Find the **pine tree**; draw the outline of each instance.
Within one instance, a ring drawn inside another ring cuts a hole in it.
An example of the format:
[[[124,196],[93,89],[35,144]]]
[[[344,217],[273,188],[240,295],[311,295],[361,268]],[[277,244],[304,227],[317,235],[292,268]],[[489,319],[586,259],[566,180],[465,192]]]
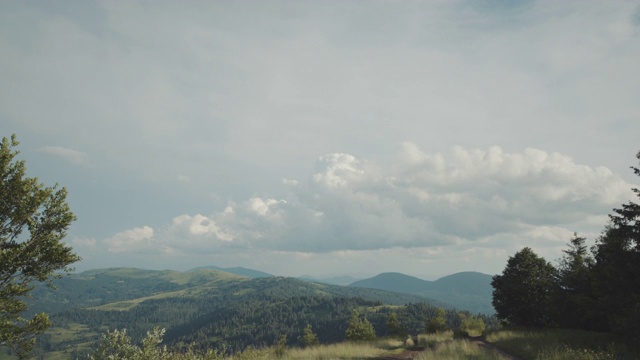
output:
[[[612,330],[626,337],[629,342],[636,345],[640,344],[640,290],[640,236],[640,205],[630,201],[618,209],[614,209],[614,214],[610,215],[610,224],[598,241],[594,249],[595,257],[595,264],[593,268],[594,286],[597,299],[597,303],[594,312],[602,315],[597,324],[600,330]],[[636,175],[640,176],[640,168],[631,167]],[[639,188],[632,188],[633,192],[640,198],[640,192]],[[640,161],[640,152],[636,156]]]
[[[401,339],[405,338],[407,335],[406,329],[404,327],[399,321],[396,313],[392,312],[389,316],[387,323],[387,336]]]
[[[585,243],[586,239],[578,236],[574,233],[574,237],[570,240],[568,249],[563,251],[565,255],[560,259],[556,275],[556,284],[553,301],[554,321],[558,325],[562,327],[569,328],[590,329],[593,325],[593,309],[594,303],[592,285],[592,269],[594,265],[594,261],[589,252]]]
[[[317,336],[313,331],[311,324],[307,324],[304,330],[302,339],[305,347],[316,346],[319,342]]]

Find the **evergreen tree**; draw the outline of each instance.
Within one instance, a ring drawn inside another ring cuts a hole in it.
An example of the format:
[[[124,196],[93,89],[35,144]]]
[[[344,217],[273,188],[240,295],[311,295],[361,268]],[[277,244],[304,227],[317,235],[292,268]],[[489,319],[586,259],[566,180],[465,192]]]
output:
[[[348,323],[348,327],[346,331],[346,339],[349,341],[372,341],[376,339],[376,334],[374,329],[371,323],[365,318],[360,318],[360,313],[355,309]]]
[[[446,313],[444,309],[440,308],[437,311],[435,316],[426,323],[426,329],[427,333],[436,333],[446,331],[448,328],[447,323],[445,317]]]
[[[406,330],[399,320],[396,313],[392,312],[389,316],[387,322],[387,336],[401,339],[406,338],[407,334]]]
[[[592,269],[594,262],[585,243],[586,239],[576,235],[570,240],[568,250],[563,250],[564,255],[560,260],[558,265],[555,291],[553,301],[554,321],[561,327],[569,328],[590,329],[593,325],[593,309],[594,303],[592,287]]]
[[[600,330],[612,330],[625,336],[633,344],[640,345],[640,290],[640,237],[640,205],[630,201],[618,209],[614,209],[614,214],[610,215],[611,222],[597,243],[594,250],[595,264],[593,268],[594,288],[598,301],[594,312],[601,315],[597,324]],[[635,174],[640,176],[640,168],[632,167]],[[633,192],[640,197],[640,192],[639,188],[632,188]],[[640,152],[636,156],[640,161]]]
[[[304,330],[302,339],[305,347],[308,347],[316,345],[319,343],[317,336],[313,331],[311,324],[307,324]]]
[[[527,326],[545,326],[551,323],[550,309],[551,303],[551,295],[554,284],[555,268],[545,260],[534,253],[532,249],[526,247],[509,259],[506,267],[501,275],[495,275],[491,283],[494,289],[492,303],[496,311],[496,316],[509,324]]]

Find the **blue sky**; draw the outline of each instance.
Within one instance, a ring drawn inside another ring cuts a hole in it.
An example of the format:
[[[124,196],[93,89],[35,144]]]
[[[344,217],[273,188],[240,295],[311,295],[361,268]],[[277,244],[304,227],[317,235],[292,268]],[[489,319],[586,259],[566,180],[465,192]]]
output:
[[[398,271],[426,278],[467,270],[495,273],[501,271],[508,256],[527,245],[553,262],[575,231],[593,240],[606,224],[609,211],[634,197],[629,189],[638,184],[628,167],[636,164],[634,155],[640,148],[640,1],[523,1],[506,6],[500,1],[272,1],[213,2],[77,1],[2,1],[0,11],[0,136],[19,135],[21,158],[27,161],[29,175],[67,187],[70,205],[78,217],[66,239],[83,258],[77,269],[118,266],[183,270],[202,265],[245,266],[281,275],[370,275],[385,271]]]

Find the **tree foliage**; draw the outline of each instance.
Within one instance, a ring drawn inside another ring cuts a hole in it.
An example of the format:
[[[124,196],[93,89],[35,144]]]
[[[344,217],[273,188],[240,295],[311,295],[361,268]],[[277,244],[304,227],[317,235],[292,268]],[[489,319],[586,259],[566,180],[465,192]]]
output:
[[[303,338],[302,336],[303,343],[305,347],[309,347],[313,346],[318,345],[319,341],[317,336],[313,331],[311,324],[307,324],[304,329],[303,332]]]
[[[440,308],[437,311],[436,315],[427,322],[426,327],[427,333],[435,333],[442,332],[448,330],[448,326],[445,318],[446,312],[444,309]]]
[[[165,330],[157,327],[148,332],[141,342],[140,346],[132,343],[132,340],[127,333],[126,329],[118,330],[117,329],[103,334],[97,348],[88,356],[89,360],[220,360],[224,359],[224,351],[214,350],[210,349],[203,352],[197,352],[190,348],[186,351],[180,353],[171,351],[165,346],[159,346],[163,341]],[[284,338],[286,343],[286,335]]]
[[[640,205],[630,201],[613,210],[609,222],[589,254],[584,238],[574,235],[558,264],[554,274],[554,268],[527,248],[510,258],[502,275],[495,276],[492,283],[494,290],[493,303],[499,317],[512,324],[541,326],[547,325],[612,332],[618,334],[632,346],[640,347],[640,262]],[[640,167],[631,167],[636,175],[640,177]],[[632,188],[633,192],[640,198],[640,189]],[[636,156],[640,161],[640,152]]]
[[[400,321],[396,313],[392,312],[389,316],[387,322],[387,336],[394,338],[402,339],[406,337],[407,333],[406,329]]]
[[[346,340],[351,341],[372,341],[376,339],[376,333],[372,325],[365,317],[361,318],[359,312],[355,309],[348,323],[348,327],[346,331]]]
[[[471,336],[482,335],[487,327],[481,317],[474,316],[460,311],[459,316],[461,321],[460,323],[459,330],[465,334]]]
[[[544,326],[550,324],[549,310],[551,303],[551,292],[554,284],[555,268],[545,260],[534,253],[532,249],[526,247],[508,259],[507,265],[502,274],[493,277],[492,284],[494,289],[492,302],[496,310],[497,317],[512,325],[533,326]]]
[[[46,282],[50,284],[50,280],[60,275],[55,272],[60,270],[69,271],[68,265],[80,259],[70,248],[61,242],[70,224],[75,218],[65,200],[67,193],[65,188],[46,187],[35,178],[26,177],[26,167],[24,161],[16,161],[17,151],[11,149],[19,145],[14,134],[11,139],[3,138],[0,147],[0,265],[0,342],[0,346],[7,345],[14,349],[21,357],[26,357],[35,342],[33,336],[46,330],[50,324],[46,314],[38,314],[30,319],[25,319],[20,316],[27,308],[25,301],[33,287],[32,282]]]
[[[592,286],[593,282],[592,269],[594,265],[594,261],[589,252],[586,243],[586,238],[574,234],[568,245],[568,249],[563,251],[564,255],[559,261],[556,274],[556,283],[553,296],[553,315],[554,321],[559,327],[582,329],[592,329],[594,324],[591,310],[594,304]]]
[[[614,210],[614,214],[610,215],[610,224],[599,238],[594,250],[595,263],[593,267],[594,291],[597,302],[594,313],[601,315],[597,319],[601,330],[610,330],[624,335],[631,343],[640,344],[640,290],[640,236],[640,205],[631,201]],[[636,175],[640,176],[640,169],[636,167],[631,167]],[[640,192],[639,188],[632,188],[633,192],[640,198]],[[640,161],[640,152],[636,156]]]

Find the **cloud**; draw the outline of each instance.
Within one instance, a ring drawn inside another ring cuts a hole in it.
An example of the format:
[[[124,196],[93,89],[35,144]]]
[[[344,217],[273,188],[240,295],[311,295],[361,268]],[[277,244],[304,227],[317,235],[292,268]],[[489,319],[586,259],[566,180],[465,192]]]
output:
[[[135,245],[132,252],[155,246],[179,254],[210,256],[243,251],[281,251],[319,255],[343,251],[377,254],[439,248],[445,253],[509,244],[538,240],[532,229],[548,226],[547,246],[569,231],[598,231],[611,208],[627,199],[629,159],[638,151],[640,74],[640,32],[637,2],[574,1],[529,1],[514,5],[467,1],[433,2],[292,2],[252,3],[255,12],[236,2],[203,2],[187,7],[169,1],[153,7],[141,2],[0,2],[0,116],[7,128],[39,146],[58,143],[69,149],[83,149],[87,154],[47,150],[76,163],[96,165],[97,172],[66,173],[79,184],[73,193],[79,208],[90,209],[101,202],[104,213],[119,213],[111,222],[104,222],[100,210],[78,214],[84,237],[99,239],[95,247],[106,250],[108,235],[134,224],[148,224],[155,234]],[[123,194],[139,207],[131,214],[121,211]]]
[[[182,215],[174,218],[169,230],[174,235],[181,235],[186,238],[195,237],[211,237],[211,238],[223,241],[233,241],[233,236],[221,230],[217,225],[214,220],[199,214],[194,215],[196,216]]]
[[[148,226],[141,227],[124,231],[116,234],[112,237],[103,241],[107,246],[109,252],[116,253],[142,251],[149,251],[154,252],[158,251],[155,243],[151,241],[154,235],[154,229]]]
[[[261,12],[249,12],[241,5],[225,2],[202,3],[192,8],[166,2],[152,9],[141,3],[102,2],[49,7],[38,3],[4,5],[0,15],[0,65],[8,70],[1,85],[0,112],[9,125],[50,138],[61,138],[79,148],[92,147],[92,154],[104,154],[120,168],[148,179],[175,180],[176,171],[204,182],[225,183],[216,176],[220,167],[238,177],[244,175],[237,164],[307,165],[310,158],[337,150],[352,154],[378,154],[388,152],[397,143],[407,139],[431,149],[447,149],[452,141],[471,148],[497,144],[512,150],[527,146],[557,150],[601,163],[612,161],[625,165],[620,155],[632,153],[638,128],[638,107],[635,94],[640,92],[637,64],[640,51],[636,3],[630,2],[611,5],[600,2],[528,2],[526,6],[480,6],[464,2],[392,4],[383,1],[372,4],[309,2],[298,6],[283,1],[271,6],[257,5]],[[164,161],[148,161],[156,156]]]
[[[89,156],[85,153],[78,151],[66,148],[59,146],[46,146],[38,149],[39,151],[62,158],[74,164],[79,165],[87,165],[89,162]]]
[[[181,215],[174,218],[172,224],[155,233],[147,227],[127,231],[117,235],[108,241],[111,251],[123,251],[129,244],[154,246],[156,240],[164,246],[187,252],[213,253],[258,249],[309,254],[346,251],[371,251],[396,248],[454,248],[458,249],[511,247],[517,245],[534,244],[540,247],[558,247],[567,242],[573,232],[594,233],[603,227],[606,213],[632,196],[631,185],[604,167],[591,167],[578,164],[566,155],[529,148],[520,153],[508,153],[496,146],[485,149],[454,148],[449,156],[426,153],[413,143],[403,143],[396,160],[389,165],[359,159],[350,154],[336,153],[320,157],[308,181],[291,188],[286,198],[254,197],[239,203],[230,202],[225,210],[209,215]],[[155,242],[142,242],[153,237]]]

